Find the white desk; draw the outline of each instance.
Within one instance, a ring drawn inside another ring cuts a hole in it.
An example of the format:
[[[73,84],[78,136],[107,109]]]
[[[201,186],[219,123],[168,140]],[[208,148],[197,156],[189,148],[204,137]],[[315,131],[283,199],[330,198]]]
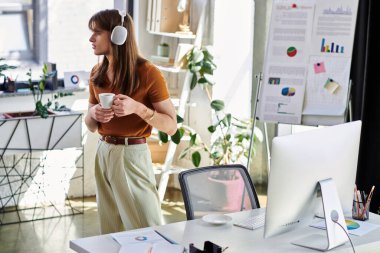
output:
[[[312,250],[293,245],[289,243],[295,239],[313,233],[325,234],[325,231],[309,227],[294,231],[275,237],[267,239],[263,239],[263,228],[257,229],[252,231],[235,226],[231,223],[223,225],[211,225],[206,223],[201,220],[193,220],[174,223],[161,226],[155,228],[164,235],[188,248],[189,243],[193,243],[197,247],[203,249],[203,244],[206,239],[223,247],[229,246],[225,253],[245,253],[249,252],[268,253],[274,252],[283,253],[290,252],[294,253],[301,252],[318,252]],[[89,237],[70,241],[70,248],[79,253],[117,253],[119,249],[119,245],[112,239],[110,235],[103,235],[99,236]],[[380,253],[380,228],[360,237],[352,236],[351,237],[357,253],[371,252],[376,253]],[[234,219],[242,219],[257,212],[257,210],[251,210],[238,213],[228,214]],[[328,252],[353,253],[349,242],[344,245]],[[376,224],[380,224],[380,216],[372,213],[371,212],[369,221]]]

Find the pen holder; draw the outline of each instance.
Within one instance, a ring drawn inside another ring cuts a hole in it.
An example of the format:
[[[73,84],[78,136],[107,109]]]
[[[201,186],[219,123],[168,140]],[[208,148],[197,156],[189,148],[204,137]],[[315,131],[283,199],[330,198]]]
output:
[[[4,83],[4,88],[6,92],[15,92],[16,90],[15,82],[13,81],[9,81],[9,80]]]
[[[352,211],[352,218],[358,220],[364,221],[369,219],[369,215],[370,203],[366,203],[368,204],[366,206],[364,202],[354,200],[353,202]]]

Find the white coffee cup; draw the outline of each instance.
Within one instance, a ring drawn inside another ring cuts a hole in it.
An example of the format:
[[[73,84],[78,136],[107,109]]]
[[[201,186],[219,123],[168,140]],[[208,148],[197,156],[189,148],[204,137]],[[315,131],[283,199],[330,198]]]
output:
[[[110,109],[113,103],[113,99],[115,95],[114,93],[100,93],[99,95],[100,103],[102,107],[102,108],[106,109]]]

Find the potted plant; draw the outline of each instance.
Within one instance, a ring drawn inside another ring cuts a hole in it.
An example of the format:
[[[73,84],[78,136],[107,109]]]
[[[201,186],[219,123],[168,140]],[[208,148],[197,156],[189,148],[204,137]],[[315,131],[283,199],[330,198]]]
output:
[[[42,118],[47,118],[49,115],[54,114],[50,109],[51,106],[54,105],[53,111],[66,111],[70,110],[65,106],[63,105],[60,106],[57,100],[62,97],[67,96],[73,95],[73,92],[59,92],[55,94],[52,94],[52,98],[48,99],[48,103],[43,103],[43,99],[46,85],[48,78],[52,77],[52,76],[56,75],[56,71],[48,72],[48,67],[45,63],[42,68],[42,75],[40,76],[40,80],[36,83],[32,81],[32,73],[31,69],[27,72],[29,88],[31,91],[34,100],[35,106],[34,111],[30,112],[24,112],[6,113],[5,116],[7,118],[27,116],[39,116]]]
[[[4,73],[3,75],[3,71],[5,71],[9,69],[14,69],[17,67],[15,66],[14,66],[6,64],[1,64],[0,67],[0,77],[4,77],[3,85],[3,89],[6,91],[14,91],[14,80],[13,80],[5,75]],[[5,60],[5,58],[0,58],[0,62],[1,61]],[[12,85],[13,83],[13,87]]]
[[[188,146],[181,152],[180,159],[190,156],[193,164],[196,168],[200,165],[202,158],[201,150],[205,152],[211,160],[214,165],[237,163],[242,163],[244,159],[248,157],[249,153],[249,147],[253,119],[247,119],[243,120],[233,116],[232,114],[224,112],[224,102],[221,100],[211,100],[210,89],[215,83],[212,78],[213,73],[216,68],[212,54],[205,48],[200,49],[195,47],[187,53],[187,64],[188,68],[193,74],[191,82],[191,91],[198,85],[205,91],[210,102],[210,107],[214,113],[215,119],[214,123],[207,128],[212,135],[211,145],[207,145],[195,131],[186,126],[180,126],[176,134],[170,139],[177,144],[179,143],[184,135],[188,135],[190,139]],[[255,127],[254,139],[254,143],[261,142],[263,137],[261,131]],[[167,142],[170,138],[166,134],[160,132],[159,137],[162,142]],[[218,175],[226,179],[233,179],[236,175]],[[178,123],[182,123],[183,119],[177,116]],[[251,154],[255,154],[255,148]]]
[[[177,132],[171,137],[159,131],[159,139],[163,142],[168,142],[170,138],[174,143],[179,144],[184,136],[189,136],[189,141],[187,147],[180,153],[180,159],[186,158],[190,158],[195,167],[199,167],[203,156],[207,155],[213,165],[240,163],[244,164],[249,155],[255,155],[255,145],[258,141],[262,141],[262,134],[260,130],[255,128],[254,136],[250,136],[253,125],[253,119],[240,119],[224,111],[224,102],[221,100],[212,100],[211,95],[211,89],[215,84],[213,79],[213,75],[216,65],[213,60],[214,58],[207,48],[203,48],[193,47],[186,55],[187,67],[192,74],[190,84],[190,91],[198,86],[206,92],[213,115],[213,123],[206,128],[211,134],[211,144],[208,144],[202,140],[199,134],[188,126],[182,125],[183,119],[177,115],[177,121],[179,125]],[[224,192],[220,198],[211,201],[217,210],[235,210],[236,205],[241,205],[240,201],[232,203],[227,201],[225,196],[243,191],[241,181],[235,173],[221,170],[216,173],[210,174],[208,180],[214,182],[212,187],[219,187],[213,190],[217,192]],[[251,139],[253,142],[252,153],[250,148]]]
[[[32,81],[32,73],[30,69],[27,73],[29,86],[35,103],[34,111],[5,113],[3,114],[4,118],[0,120],[0,150],[5,150],[9,153],[12,149],[21,150],[44,150],[59,149],[71,147],[81,147],[81,118],[82,114],[78,112],[72,112],[58,113],[58,111],[64,111],[69,110],[64,106],[60,106],[57,99],[64,96],[73,95],[69,92],[59,92],[55,94],[52,93],[52,98],[47,100],[47,103],[43,103],[43,97],[47,79],[57,73],[53,72],[48,73],[47,63],[42,66],[42,73],[41,78],[37,83]],[[55,112],[49,109],[54,105]]]
[[[169,55],[169,45],[166,43],[160,43],[157,47],[157,55],[163,57],[168,57]]]
[[[56,71],[48,73],[48,68],[47,64],[43,64],[41,78],[37,85],[34,85],[32,81],[32,72],[30,68],[28,72],[27,72],[29,87],[32,93],[35,104],[35,107],[34,114],[37,115],[41,116],[43,118],[47,118],[49,113],[48,112],[48,106],[45,106],[42,101],[46,85],[46,79],[56,74]]]

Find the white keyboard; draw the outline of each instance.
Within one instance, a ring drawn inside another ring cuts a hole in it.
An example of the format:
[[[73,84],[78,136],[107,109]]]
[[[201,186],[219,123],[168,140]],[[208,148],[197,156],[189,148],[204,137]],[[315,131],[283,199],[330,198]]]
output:
[[[256,215],[252,216],[251,216],[243,220],[234,222],[234,225],[237,226],[248,229],[253,230],[261,227],[264,226],[265,220],[265,212],[263,212]]]

